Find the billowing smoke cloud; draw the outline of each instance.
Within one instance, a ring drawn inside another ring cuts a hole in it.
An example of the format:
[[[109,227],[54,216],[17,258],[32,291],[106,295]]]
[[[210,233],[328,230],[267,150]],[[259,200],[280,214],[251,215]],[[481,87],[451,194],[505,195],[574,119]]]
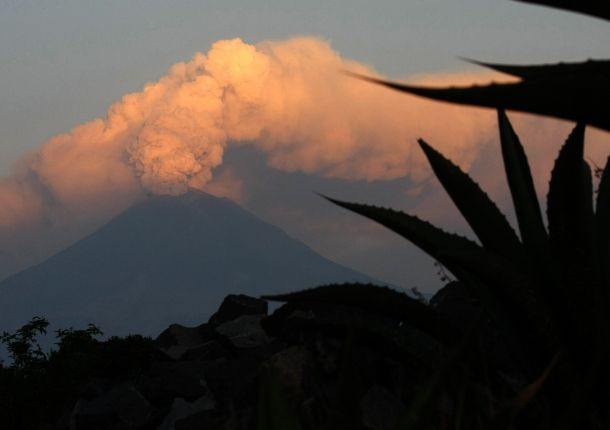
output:
[[[175,64],[166,76],[139,92],[126,95],[109,109],[106,118],[91,121],[53,138],[38,150],[25,156],[14,168],[13,175],[0,181],[0,225],[6,226],[49,219],[57,213],[97,214],[123,208],[147,193],[180,194],[191,188],[243,193],[236,174],[225,175],[230,183],[211,182],[216,168],[222,164],[225,151],[230,145],[253,145],[265,153],[270,166],[279,169],[347,179],[384,180],[407,176],[417,181],[428,176],[429,171],[415,143],[418,137],[425,137],[462,166],[468,167],[476,157],[479,146],[495,137],[493,112],[439,104],[396,93],[343,75],[339,72],[345,69],[374,76],[374,71],[360,64],[343,59],[325,41],[314,38],[296,38],[282,42],[266,42],[253,46],[238,39],[219,41],[205,54],[197,53],[190,62]]]

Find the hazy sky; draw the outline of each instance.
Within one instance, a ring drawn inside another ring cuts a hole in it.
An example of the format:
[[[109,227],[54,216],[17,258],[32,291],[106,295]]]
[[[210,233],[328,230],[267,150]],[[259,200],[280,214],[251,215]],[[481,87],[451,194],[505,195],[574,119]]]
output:
[[[395,77],[419,73],[468,68],[456,57],[461,56],[497,61],[574,60],[607,56],[610,27],[603,22],[583,16],[502,0],[352,1],[194,1],[132,0],[128,1],[52,0],[0,0],[0,128],[2,171],[25,150],[33,148],[57,133],[65,131],[79,123],[104,114],[108,106],[127,92],[139,90],[146,82],[159,79],[173,63],[187,60],[197,51],[207,51],[215,40],[240,37],[250,44],[269,39],[282,39],[297,35],[312,35],[324,37],[344,56],[371,65],[381,73]]]
[[[146,82],[159,80],[174,63],[190,60],[196,52],[207,52],[215,41],[239,37],[251,45],[267,40],[284,40],[294,36],[316,36],[328,41],[341,56],[369,66],[385,76],[406,79],[437,72],[459,72],[479,70],[459,60],[459,56],[498,62],[554,62],[609,57],[610,25],[591,18],[505,0],[347,1],[186,1],[138,0],[122,1],[56,0],[52,1],[0,0],[0,174],[9,175],[11,164],[52,137],[92,119],[105,116],[109,106],[125,94],[141,90]],[[323,202],[310,191],[315,190],[346,198],[395,206],[405,209],[434,206],[431,193],[409,193],[410,181],[404,177],[392,181],[350,182],[300,173],[284,173],[267,167],[264,157],[251,147],[227,152],[224,163],[237,173],[247,189],[242,204],[263,218],[274,222],[327,256],[396,284],[431,289],[438,285],[432,264],[402,241]],[[452,221],[453,212],[435,215],[460,229],[460,221]]]

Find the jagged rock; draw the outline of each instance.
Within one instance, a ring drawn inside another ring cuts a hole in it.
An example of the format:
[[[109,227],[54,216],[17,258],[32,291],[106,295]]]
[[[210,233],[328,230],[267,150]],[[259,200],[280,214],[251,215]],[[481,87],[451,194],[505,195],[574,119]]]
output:
[[[187,361],[211,361],[230,357],[233,353],[233,345],[228,340],[226,341],[219,336],[219,339],[211,340],[199,346],[187,350],[180,356],[180,360]]]
[[[153,404],[160,405],[171,403],[174,398],[182,398],[188,401],[192,401],[208,393],[208,389],[206,385],[206,374],[208,367],[205,362],[195,361],[184,361],[180,362],[162,362],[154,363],[148,372],[141,380],[139,386],[141,391]]]
[[[73,410],[71,421],[71,430],[100,430],[123,429],[139,429],[149,420],[153,411],[150,403],[130,384],[121,384],[91,399],[79,399]]]
[[[247,404],[257,391],[257,374],[262,361],[260,357],[252,357],[247,354],[241,357],[230,360],[220,360],[208,363],[206,378],[207,385],[219,403],[228,404],[230,403],[240,407]]]
[[[213,329],[206,324],[203,324],[197,327],[187,327],[177,324],[173,324],[162,332],[155,341],[159,349],[169,357],[175,360],[180,359],[183,354],[190,350],[198,348],[202,346],[216,337]]]
[[[267,365],[273,369],[273,373],[277,376],[284,387],[289,392],[295,397],[303,397],[305,393],[303,385],[306,381],[311,379],[315,364],[311,352],[303,346],[292,346],[275,354],[267,361]]]
[[[255,428],[259,396],[269,384],[277,384],[278,391],[298,418],[303,430],[313,430],[337,423],[358,429],[385,430],[397,423],[402,410],[418,385],[410,382],[421,381],[421,368],[404,359],[402,341],[405,329],[395,320],[351,306],[293,303],[281,307],[270,316],[266,316],[261,306],[253,313],[261,301],[243,296],[230,296],[222,304],[251,303],[250,310],[219,312],[213,321],[196,327],[171,326],[154,341],[161,353],[128,384],[106,379],[90,386],[89,392],[83,392],[72,414],[72,430],[103,430],[110,429],[167,430],[222,429],[248,430]]]
[[[270,338],[266,334],[261,325],[261,320],[264,315],[243,315],[231,321],[223,323],[216,328],[216,332],[228,338],[233,345],[238,348],[249,348],[258,347],[270,342]]]
[[[160,350],[172,359],[177,360],[188,350],[203,345],[203,340],[200,336],[198,330],[194,328],[185,327],[178,324],[173,324],[157,337],[156,342]]]
[[[241,316],[250,315],[267,315],[268,309],[268,303],[264,300],[240,294],[241,295],[228,295],[223,301],[218,311],[211,316],[209,320],[209,324],[219,324],[233,320]]]

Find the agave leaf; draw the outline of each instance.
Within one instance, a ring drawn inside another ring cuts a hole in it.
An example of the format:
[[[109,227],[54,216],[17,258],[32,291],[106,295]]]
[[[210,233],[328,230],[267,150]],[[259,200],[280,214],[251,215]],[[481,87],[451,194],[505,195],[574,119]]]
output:
[[[546,80],[551,79],[555,80],[564,79],[574,79],[574,76],[591,77],[595,79],[600,79],[610,71],[610,60],[588,60],[584,62],[577,62],[549,64],[529,65],[519,65],[503,64],[483,62],[467,58],[461,58],[465,61],[526,80]]]
[[[606,235],[610,234],[610,186],[610,155],[607,159],[606,164],[602,172],[600,181],[597,192],[596,207],[596,214],[597,236],[602,240],[599,241],[609,247],[610,241],[604,239],[602,235]]]
[[[593,198],[591,174],[590,169],[583,159],[585,126],[580,122],[573,130],[559,154],[552,172],[547,201],[547,212],[550,240],[557,257],[562,264],[573,265],[582,265],[579,267],[588,267],[591,256],[591,247],[593,219]],[[590,275],[583,278],[579,280],[590,279]]]
[[[457,253],[481,247],[476,243],[464,237],[454,234],[448,233],[426,221],[422,220],[415,216],[391,209],[362,204],[345,202],[321,195],[322,197],[335,204],[373,220],[404,237],[442,264],[453,273],[455,268],[450,262],[446,261],[443,254],[454,248]]]
[[[588,15],[607,20],[610,20],[610,5],[605,0],[588,0],[590,1],[582,0],[516,0],[520,2],[536,4],[542,5],[554,8],[563,9]]]
[[[602,271],[602,285],[604,285],[607,293],[610,288],[610,197],[610,157],[608,157],[599,185],[596,203],[595,226],[595,237],[600,267]],[[606,293],[607,299],[608,301],[608,294]]]
[[[544,298],[547,307],[552,317],[549,323],[554,325],[561,321],[564,308],[556,293],[554,286],[558,284],[558,277],[553,265],[551,258],[548,237],[543,221],[539,204],[526,154],[504,111],[498,110],[498,116],[501,145],[506,174],[520,230],[522,240],[524,244],[526,255],[530,262],[535,281],[532,287],[539,299]]]
[[[262,296],[262,298],[275,301],[290,301],[308,303],[342,304],[359,307],[366,310],[393,318],[401,319],[425,333],[429,334],[438,339],[446,342],[455,339],[456,333],[454,329],[445,323],[431,307],[405,294],[389,288],[377,286],[370,284],[346,283],[327,285],[286,294]]]
[[[485,248],[514,262],[520,261],[523,254],[521,244],[517,236],[505,217],[500,211],[495,204],[467,174],[420,138],[419,143],[437,177],[457,207],[469,224]]]
[[[545,78],[526,80],[515,83],[498,84],[494,83],[482,86],[436,88],[398,83],[351,73],[350,75],[400,91],[427,98],[454,103],[514,110],[550,116],[587,123],[598,128],[610,131],[610,118],[607,114],[604,101],[610,98],[610,81],[602,74],[590,73],[588,68],[585,73],[553,76]]]
[[[548,237],[542,217],[539,203],[526,154],[508,118],[503,110],[498,110],[498,117],[501,146],[507,179],[513,202],[522,240],[529,258],[544,266],[543,271],[548,272],[550,264],[548,260],[549,253],[548,242]]]
[[[593,257],[593,226],[594,222],[592,196],[592,182],[590,169],[583,159],[585,125],[580,122],[574,129],[563,146],[553,168],[547,200],[547,212],[550,243],[556,265],[563,278],[563,288],[557,292],[564,303],[563,316],[565,327],[570,338],[580,344],[587,343],[588,339],[594,333],[586,333],[585,325],[592,324],[589,299],[599,297],[599,291],[594,290],[597,286],[594,280],[597,273]]]

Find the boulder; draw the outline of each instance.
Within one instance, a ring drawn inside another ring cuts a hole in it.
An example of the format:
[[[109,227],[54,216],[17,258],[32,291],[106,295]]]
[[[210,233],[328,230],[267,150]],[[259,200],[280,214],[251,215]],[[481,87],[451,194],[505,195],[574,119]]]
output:
[[[231,321],[223,323],[216,328],[216,332],[224,336],[237,348],[250,348],[262,346],[270,342],[270,338],[263,329],[261,325],[261,320],[264,315],[243,315]]]
[[[70,430],[101,430],[124,429],[138,429],[145,425],[152,415],[153,409],[150,403],[129,382],[115,386],[90,399],[82,398],[77,401],[72,414]]]
[[[241,316],[248,315],[267,315],[268,309],[268,303],[264,300],[240,294],[241,295],[228,295],[223,301],[218,311],[211,316],[209,320],[209,324],[219,324],[233,320]]]

